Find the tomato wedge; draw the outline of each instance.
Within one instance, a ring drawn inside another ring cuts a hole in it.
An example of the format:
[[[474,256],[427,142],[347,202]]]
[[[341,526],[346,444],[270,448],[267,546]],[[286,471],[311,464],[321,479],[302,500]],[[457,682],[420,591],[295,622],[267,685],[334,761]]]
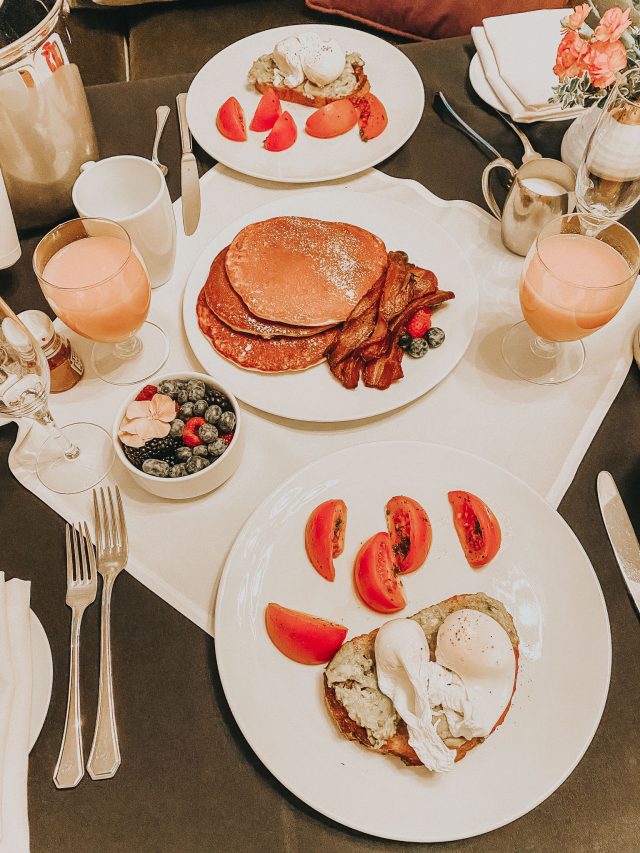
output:
[[[281,104],[277,94],[273,88],[268,88],[263,94],[257,107],[249,127],[250,131],[264,132],[272,129],[281,113]]]
[[[475,569],[480,568],[488,563],[496,556],[501,544],[501,531],[500,526],[494,514],[480,498],[466,491],[450,491],[447,496],[453,509],[453,519],[458,537],[466,558],[470,566]]]
[[[401,582],[394,571],[393,554],[390,537],[386,531],[375,534],[361,546],[354,563],[354,584],[361,599],[369,608],[382,613],[393,613],[403,609],[406,604]]]
[[[325,501],[314,509],[308,519],[305,530],[305,545],[308,557],[317,572],[328,581],[333,581],[335,577],[335,569],[333,559],[341,554],[344,548],[346,525],[347,510],[345,502],[339,499]]]
[[[309,614],[289,609],[275,603],[268,603],[265,613],[265,624],[268,635],[279,651],[292,660],[308,665],[322,664],[331,660],[344,641],[348,630],[345,626],[322,619]]]
[[[396,566],[401,573],[410,573],[417,570],[425,561],[430,549],[432,540],[432,529],[426,512],[418,502],[406,496],[395,496],[388,501],[385,508],[386,519]]]
[[[307,134],[319,138],[331,138],[344,134],[353,128],[358,120],[358,113],[352,102],[347,99],[341,99],[330,103],[312,113],[306,121],[305,128]]]
[[[380,100],[370,92],[364,95],[364,96],[353,98],[352,101],[358,113],[358,120],[360,135],[361,139],[366,142],[380,135],[384,130],[388,123],[388,117],[384,106]]]
[[[234,97],[229,97],[222,105],[219,109],[216,118],[216,126],[222,135],[233,141],[246,141],[247,137],[245,122],[244,112],[238,100]]]
[[[264,141],[264,148],[270,151],[276,152],[285,150],[291,147],[295,142],[297,138],[297,128],[293,118],[289,112],[285,111],[278,118],[269,134]]]

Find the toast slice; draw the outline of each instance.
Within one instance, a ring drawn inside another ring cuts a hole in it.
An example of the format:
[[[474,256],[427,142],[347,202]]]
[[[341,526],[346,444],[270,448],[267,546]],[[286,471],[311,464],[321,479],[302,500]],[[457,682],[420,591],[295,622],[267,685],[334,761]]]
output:
[[[345,98],[360,97],[367,93],[370,89],[369,81],[365,72],[362,58],[356,53],[349,53],[346,58],[345,67],[340,77],[328,85],[319,87],[306,79],[297,87],[290,88],[276,82],[280,76],[272,54],[264,54],[255,61],[248,75],[249,82],[261,93],[272,87],[281,100],[315,108],[320,108],[334,101]]]
[[[398,715],[390,699],[378,690],[374,654],[376,629],[368,634],[356,637],[344,644],[326,667],[324,675],[324,694],[327,707],[338,728],[344,736],[380,753],[397,756],[409,767],[423,764],[409,743],[406,724]],[[435,660],[435,653],[437,634],[446,617],[458,610],[467,608],[477,610],[494,618],[506,631],[512,644],[516,660],[516,676],[513,693],[517,683],[519,638],[512,618],[501,602],[482,593],[455,596],[418,612],[410,618],[417,622],[424,631],[429,647],[431,660]],[[477,737],[469,740],[451,735],[444,714],[433,718],[437,731],[447,747],[456,751],[455,761],[461,760],[466,754],[485,739]],[[349,713],[347,706],[353,707],[357,704],[360,720],[369,726],[361,725]],[[493,729],[502,723],[511,704],[511,700]]]

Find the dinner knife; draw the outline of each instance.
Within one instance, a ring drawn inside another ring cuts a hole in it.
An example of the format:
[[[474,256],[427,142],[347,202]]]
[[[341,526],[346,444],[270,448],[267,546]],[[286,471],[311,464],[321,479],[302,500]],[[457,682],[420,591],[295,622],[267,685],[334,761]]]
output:
[[[186,105],[187,93],[182,93],[177,95],[176,99],[181,139],[182,154],[181,159],[181,181],[183,226],[185,235],[189,236],[195,232],[198,226],[201,208],[200,187],[196,160],[192,150],[192,143],[186,115]]]
[[[640,613],[640,546],[627,512],[612,475],[606,471],[601,471],[597,478],[597,489],[600,507],[605,526],[622,575],[631,596]]]

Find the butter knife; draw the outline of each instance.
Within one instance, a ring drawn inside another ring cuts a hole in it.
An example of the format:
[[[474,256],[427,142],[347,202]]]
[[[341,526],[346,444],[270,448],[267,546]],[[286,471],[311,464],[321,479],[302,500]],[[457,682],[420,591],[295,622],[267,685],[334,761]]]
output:
[[[612,475],[606,471],[601,471],[597,478],[597,490],[601,512],[610,541],[623,578],[638,610],[640,613],[640,545]]]
[[[181,168],[182,216],[185,236],[189,236],[195,232],[198,226],[200,215],[201,205],[199,179],[196,160],[192,150],[191,136],[186,115],[186,93],[180,93],[176,99],[182,147]]]

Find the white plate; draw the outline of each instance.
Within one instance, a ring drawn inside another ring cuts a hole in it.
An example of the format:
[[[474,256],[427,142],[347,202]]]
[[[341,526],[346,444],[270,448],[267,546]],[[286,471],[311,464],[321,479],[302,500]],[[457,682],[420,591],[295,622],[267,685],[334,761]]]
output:
[[[50,703],[53,679],[53,668],[51,651],[48,639],[41,623],[33,611],[30,611],[31,651],[33,673],[30,721],[29,750],[33,747],[43,726]]]
[[[190,345],[205,371],[230,388],[239,399],[263,411],[291,419],[316,422],[335,422],[360,419],[391,411],[422,396],[436,385],[454,368],[465,352],[475,329],[478,309],[478,292],[473,273],[462,247],[430,220],[405,205],[375,195],[327,188],[293,195],[256,209],[237,220],[218,234],[196,262],[188,279],[183,299],[183,320]],[[384,240],[389,250],[404,249],[413,263],[427,267],[437,273],[440,289],[455,291],[456,298],[434,312],[434,324],[445,329],[446,342],[422,359],[403,358],[405,377],[384,391],[366,388],[362,384],[355,390],[344,389],[323,363],[303,372],[270,374],[245,370],[220,356],[199,329],[196,314],[197,297],[207,278],[212,260],[246,224],[281,215],[298,215],[351,223],[370,230]]]
[[[264,31],[247,37],[229,46],[209,60],[196,76],[188,90],[187,117],[193,135],[204,150],[221,163],[246,175],[278,182],[310,183],[348,176],[372,167],[398,150],[414,132],[424,110],[424,87],[415,66],[395,47],[373,35],[349,28],[330,25],[294,25]],[[359,52],[363,57],[372,92],[384,103],[389,119],[388,126],[380,136],[366,143],[360,140],[357,127],[335,139],[316,139],[304,133],[305,122],[313,110],[309,107],[283,102],[283,107],[293,116],[298,132],[297,142],[285,152],[268,152],[262,146],[267,134],[248,131],[248,141],[240,143],[228,140],[219,133],[215,124],[218,107],[230,96],[235,96],[243,107],[248,127],[261,96],[247,81],[247,75],[253,63],[260,55],[271,52],[278,40],[312,30],[324,39],[335,38],[346,50]]]
[[[229,555],[220,583],[215,616],[217,661],[226,697],[240,729],[261,761],[295,796],[334,820],[367,834],[410,842],[448,841],[481,834],[514,820],[542,802],[569,776],[591,742],[601,717],[609,685],[611,654],[609,623],[602,592],[588,558],[570,528],[545,501],[521,481],[485,460],[447,447],[411,442],[359,445],[314,462],[290,478],[258,508],[244,526]],[[520,638],[520,669],[513,705],[502,727],[447,774],[431,774],[423,768],[405,768],[400,761],[376,754],[342,737],[325,710],[322,694],[322,668],[297,665],[279,653],[269,640],[264,625],[265,605],[271,601],[348,625],[350,638],[369,631],[386,620],[360,604],[352,587],[351,568],[361,541],[384,527],[384,503],[395,494],[408,494],[424,504],[433,526],[433,547],[424,567],[404,579],[408,615],[455,594],[482,591],[502,601],[515,620]],[[503,534],[502,550],[484,570],[474,572],[466,563],[454,530],[446,492],[465,488],[484,498],[499,518]],[[309,513],[321,500],[342,497],[348,506],[345,553],[336,560],[336,581],[329,584],[314,571],[304,552],[304,527]]]

